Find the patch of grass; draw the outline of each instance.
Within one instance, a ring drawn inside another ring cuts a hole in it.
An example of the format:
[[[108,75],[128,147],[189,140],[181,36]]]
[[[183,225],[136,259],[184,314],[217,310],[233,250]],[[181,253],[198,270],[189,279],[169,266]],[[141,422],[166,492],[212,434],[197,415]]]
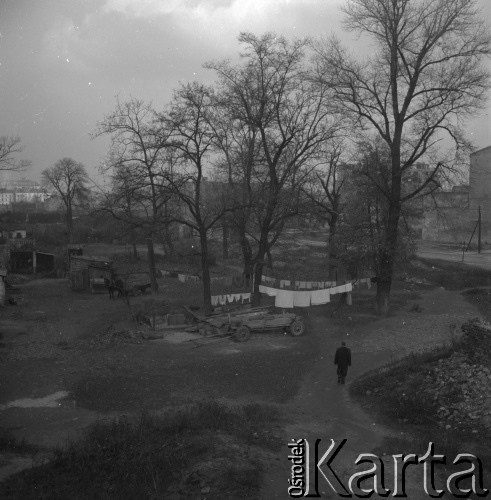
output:
[[[160,415],[142,414],[138,420],[123,417],[110,421],[100,421],[91,426],[83,438],[55,451],[53,461],[48,464],[21,472],[0,484],[0,498],[47,499],[63,498],[78,499],[102,498],[106,499],[165,498],[169,491],[179,492],[185,498],[195,498],[199,493],[203,482],[195,478],[204,477],[211,490],[226,492],[226,498],[244,498],[257,496],[257,486],[260,482],[260,467],[252,454],[243,451],[251,444],[267,448],[273,443],[261,438],[265,431],[270,429],[277,417],[276,411],[272,408],[255,405],[231,407],[212,401],[205,401],[194,405]]]
[[[354,381],[351,387],[351,393],[363,402],[365,406],[372,408],[379,408],[382,417],[389,422],[397,420],[414,424],[428,424],[434,421],[435,408],[433,402],[424,397],[420,390],[429,366],[433,366],[440,359],[450,357],[453,351],[453,346],[443,346],[426,353],[419,355],[412,354],[402,359],[377,369]]]
[[[456,353],[460,353],[470,360],[478,354],[489,359],[489,339],[473,338],[472,334],[466,333],[462,339],[452,341],[451,345],[442,346],[424,354],[414,354],[367,373],[352,384],[350,392],[367,410],[375,415],[388,425],[393,425],[405,431],[401,437],[387,438],[375,452],[381,454],[411,453],[424,454],[430,441],[436,443],[437,451],[453,458],[459,453],[472,453],[488,465],[491,458],[491,451],[482,438],[471,429],[479,429],[479,422],[475,422],[472,427],[456,432],[454,428],[443,428],[437,418],[438,403],[432,400],[424,390],[426,375],[442,360],[450,357]],[[448,386],[444,396],[451,401],[458,401],[461,387],[457,384]],[[475,292],[468,295],[475,298]]]
[[[0,429],[0,452],[8,452],[20,454],[26,454],[35,453],[39,451],[39,447],[35,445],[29,443],[23,438],[19,439],[12,435],[12,433],[5,429]]]

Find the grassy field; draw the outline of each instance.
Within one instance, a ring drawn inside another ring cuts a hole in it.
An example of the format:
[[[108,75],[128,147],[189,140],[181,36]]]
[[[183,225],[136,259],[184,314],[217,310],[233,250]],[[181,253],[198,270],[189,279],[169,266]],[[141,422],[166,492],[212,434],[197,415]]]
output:
[[[102,499],[169,498],[173,495],[178,498],[254,498],[257,494],[263,473],[253,453],[267,453],[277,446],[278,440],[274,433],[278,413],[273,408],[254,404],[231,408],[215,402],[205,402],[161,415],[142,414],[139,419],[122,418],[94,424],[83,438],[55,451],[53,460],[46,465],[22,472],[0,484],[0,494],[2,499]]]
[[[439,443],[439,451],[452,457],[461,452],[472,453],[480,458],[485,465],[488,475],[491,470],[491,452],[487,444],[491,438],[491,425],[488,416],[491,412],[491,334],[473,335],[468,325],[463,325],[464,336],[425,354],[414,354],[368,373],[357,380],[351,387],[351,393],[363,406],[379,420],[397,428],[404,429],[404,437],[387,439],[381,449],[388,454],[403,449],[425,449],[430,441]],[[486,320],[491,321],[491,296],[489,288],[478,288],[491,284],[491,273],[478,269],[473,269],[461,264],[438,261],[412,261],[410,272],[412,277],[424,282],[426,286],[438,286],[461,291],[466,300],[474,304]]]
[[[425,304],[429,293],[443,286],[457,290],[472,287],[464,297],[485,312],[490,300],[486,289],[473,290],[487,283],[487,274],[467,268],[446,267],[446,263],[414,261],[399,272],[393,288],[390,317],[382,319],[374,314],[375,287],[354,292],[352,308],[336,297],[330,304],[297,311],[305,317],[307,334],[295,339],[280,332],[253,335],[247,343],[222,342],[197,349],[191,345],[149,341],[102,343],[106,333],[136,329],[132,315],[149,297],[132,297],[130,306],[105,296],[70,292],[65,280],[36,280],[19,286],[19,304],[6,310],[1,322],[4,333],[0,372],[1,404],[20,397],[40,397],[62,389],[70,392],[75,408],[65,410],[76,419],[88,412],[107,417],[94,425],[79,439],[56,449],[53,462],[11,477],[0,486],[0,498],[259,498],[259,487],[267,467],[285,453],[277,448],[287,443],[282,431],[296,404],[295,399],[314,370],[316,384],[306,390],[313,393],[298,417],[303,425],[321,425],[312,416],[315,411],[334,422],[346,416],[335,414],[342,401],[335,405],[326,400],[325,383],[333,373],[332,352],[341,339],[347,339],[358,354],[354,368],[360,372],[373,368],[373,359],[391,349],[402,352],[401,346],[411,349],[429,340],[417,323],[424,322],[432,328],[456,312],[447,304],[448,296],[441,292],[440,305]],[[448,450],[460,448],[464,439],[477,442],[472,431],[455,433],[431,423],[436,405],[419,389],[427,383],[428,372],[458,352],[458,343],[375,370],[353,384],[353,394],[377,417],[401,430],[414,432],[412,439],[422,445],[430,439],[448,443]],[[264,273],[288,279],[327,279],[324,248],[320,244],[309,245],[297,237],[281,244],[278,253],[272,256],[277,265]],[[159,296],[176,313],[182,305],[201,304],[201,288],[169,278],[159,278]],[[30,426],[31,437],[39,438],[45,431],[43,418],[21,423],[14,412],[5,427]],[[124,264],[129,258],[125,248],[91,247],[91,254],[103,253]],[[240,260],[236,254],[226,261],[220,261],[212,268],[213,274],[230,273]],[[171,262],[159,255],[158,266],[193,270],[193,259]],[[6,435],[11,451],[31,451],[27,442]],[[414,449],[392,437],[384,445],[384,450]],[[60,418],[61,409],[49,409],[50,426]],[[441,329],[444,334],[431,340],[436,345],[449,331],[446,322]],[[456,305],[464,303],[456,291],[448,294]],[[279,485],[282,489],[286,476],[280,471]],[[136,265],[147,265],[143,254]],[[362,355],[368,364],[360,367]]]

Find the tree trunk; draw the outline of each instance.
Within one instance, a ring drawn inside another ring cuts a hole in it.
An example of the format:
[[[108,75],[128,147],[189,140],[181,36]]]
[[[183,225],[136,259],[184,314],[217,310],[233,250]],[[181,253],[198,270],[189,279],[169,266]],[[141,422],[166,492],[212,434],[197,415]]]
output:
[[[252,306],[261,306],[261,294],[259,291],[259,287],[261,283],[262,274],[263,270],[264,263],[263,265],[264,252],[261,259],[256,262],[254,269],[254,283],[252,299]]]
[[[222,228],[222,251],[223,259],[228,259],[229,257],[229,230],[228,226],[224,221]]]
[[[164,227],[163,235],[164,239],[164,246],[167,256],[172,259],[176,256],[174,255],[176,254],[171,232],[169,226],[169,224],[165,224]]]
[[[327,257],[327,274],[330,280],[334,279],[333,278],[333,273],[331,267],[333,260],[337,258],[337,252],[336,239],[335,241],[337,226],[337,221],[338,217],[333,214],[329,222],[329,230],[328,239],[327,246],[328,244]]]
[[[206,231],[200,230],[201,263],[202,278],[203,286],[203,301],[204,311],[205,315],[209,315],[212,311],[211,300],[211,283],[209,270],[208,251],[207,238]]]
[[[252,251],[249,241],[246,236],[244,231],[239,227],[241,250],[242,248],[243,260],[244,275],[247,287],[251,286],[250,285],[250,280],[252,276],[253,272]]]
[[[67,206],[66,215],[66,221],[67,233],[68,243],[73,243],[73,224],[72,209],[70,205]]]
[[[398,230],[398,226],[400,215],[400,208],[392,203],[389,207],[387,231],[385,238],[384,247],[378,252],[378,266],[377,287],[376,306],[378,315],[387,315],[389,311],[389,301],[395,261],[397,248]]]
[[[158,284],[156,279],[155,258],[154,253],[153,238],[147,238],[148,260],[149,266],[149,270],[151,286],[152,293],[156,293],[158,289]]]
[[[269,269],[273,269],[273,261],[271,253],[269,249],[266,251],[268,264],[267,266]]]

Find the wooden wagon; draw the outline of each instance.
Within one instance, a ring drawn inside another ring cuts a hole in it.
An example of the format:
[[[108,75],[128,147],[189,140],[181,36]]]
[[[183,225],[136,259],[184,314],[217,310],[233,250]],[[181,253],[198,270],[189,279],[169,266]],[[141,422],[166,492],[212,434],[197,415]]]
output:
[[[236,341],[243,342],[249,339],[252,332],[280,331],[289,333],[293,336],[297,336],[302,335],[305,331],[305,325],[302,318],[293,313],[284,313],[276,314],[269,311],[269,308],[258,308],[205,317],[200,316],[186,308],[194,317],[206,325],[204,332],[207,337],[231,336]]]
[[[274,314],[266,312],[262,314],[251,314],[241,315],[237,317],[231,318],[230,325],[230,329],[235,340],[242,342],[248,340],[252,332],[278,331],[285,331],[294,336],[301,336],[305,331],[305,325],[302,318],[293,313],[288,313]]]

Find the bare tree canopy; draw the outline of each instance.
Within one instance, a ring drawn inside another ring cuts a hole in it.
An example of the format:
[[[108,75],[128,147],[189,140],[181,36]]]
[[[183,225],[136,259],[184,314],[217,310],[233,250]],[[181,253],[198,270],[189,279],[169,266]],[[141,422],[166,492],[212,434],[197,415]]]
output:
[[[112,192],[107,195],[107,202],[103,208],[113,216],[131,226],[141,228],[148,237],[153,237],[163,229],[165,244],[168,251],[172,251],[172,242],[168,233],[167,215],[169,192],[167,188],[167,162],[166,155],[169,132],[163,128],[151,104],[134,98],[124,102],[117,99],[115,108],[102,119],[93,135],[93,138],[108,134],[111,139],[111,146],[103,167],[103,171],[110,171],[113,179]],[[129,209],[129,203],[134,206]]]
[[[239,38],[244,48],[241,63],[233,66],[229,61],[209,63],[205,67],[215,70],[219,79],[219,104],[223,113],[229,117],[228,129],[219,131],[222,151],[232,144],[236,150],[236,155],[225,155],[226,163],[236,162],[234,175],[229,175],[229,182],[241,184],[241,195],[249,194],[249,205],[254,209],[240,212],[243,217],[239,224],[244,255],[248,255],[255,269],[255,301],[259,300],[259,286],[265,257],[277,241],[287,220],[297,215],[300,189],[317,160],[319,151],[324,143],[339,133],[340,120],[330,104],[330,88],[321,81],[313,79],[307,56],[309,46],[306,40],[289,41],[272,33],[267,33],[259,37],[249,33],[242,33]],[[252,240],[254,252],[248,246]]]
[[[182,85],[176,92],[168,110],[160,116],[165,128],[172,131],[170,139],[172,155],[170,159],[173,168],[168,177],[171,188],[179,200],[181,208],[174,215],[174,220],[195,230],[199,238],[202,280],[203,284],[204,308],[206,314],[211,313],[211,290],[208,234],[228,210],[222,184],[211,182],[207,177],[213,170],[212,154],[215,142],[213,123],[213,90],[197,82]]]
[[[42,172],[42,177],[44,184],[53,188],[60,197],[65,207],[66,223],[69,242],[72,242],[73,232],[73,211],[76,201],[82,201],[87,197],[88,191],[86,185],[89,180],[85,167],[80,163],[70,158],[63,158],[50,168],[46,169]]]
[[[328,243],[328,260],[337,255],[337,240],[338,224],[346,207],[345,192],[345,183],[349,168],[346,163],[346,158],[348,150],[347,141],[343,138],[332,141],[326,141],[321,150],[319,156],[318,164],[309,176],[308,180],[302,188],[303,193],[306,200],[306,210],[320,220],[327,224],[329,228]]]
[[[30,162],[25,160],[19,160],[16,156],[23,151],[23,147],[21,143],[21,139],[18,137],[4,136],[0,136],[0,171],[22,171],[30,165]]]
[[[485,24],[481,21],[475,0],[348,0],[344,10],[346,16],[345,25],[348,29],[374,40],[376,53],[362,63],[353,59],[337,40],[330,40],[316,45],[321,78],[335,90],[336,100],[345,112],[356,116],[362,129],[378,136],[386,143],[390,153],[390,170],[381,188],[388,201],[386,238],[379,251],[379,269],[377,299],[379,312],[387,313],[399,222],[402,204],[421,193],[450,159],[439,150],[444,140],[454,142],[454,153],[467,145],[463,132],[463,121],[473,113],[478,112],[490,84],[489,75],[483,65],[483,57],[490,55],[490,34]],[[403,189],[407,174],[415,163],[425,161],[434,165],[424,179],[410,191]]]

